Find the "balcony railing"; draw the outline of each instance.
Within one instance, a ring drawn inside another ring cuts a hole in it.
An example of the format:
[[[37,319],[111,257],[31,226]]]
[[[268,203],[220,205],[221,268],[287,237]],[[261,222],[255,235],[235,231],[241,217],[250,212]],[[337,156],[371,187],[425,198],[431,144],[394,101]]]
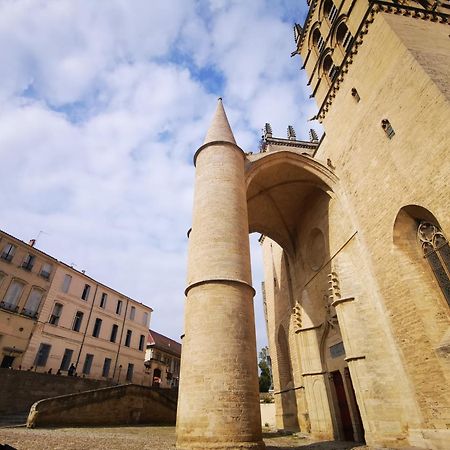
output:
[[[23,308],[20,314],[24,315],[31,318],[37,318],[38,314],[38,312],[36,311],[28,310],[25,308]]]
[[[31,271],[33,267],[33,264],[29,262],[23,262],[21,266],[24,270]]]

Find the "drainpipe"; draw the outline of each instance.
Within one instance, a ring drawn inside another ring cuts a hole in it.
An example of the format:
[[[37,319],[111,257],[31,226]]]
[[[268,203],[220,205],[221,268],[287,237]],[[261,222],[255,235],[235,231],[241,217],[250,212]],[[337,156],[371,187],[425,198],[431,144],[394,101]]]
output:
[[[97,292],[98,288],[98,284],[96,284],[94,295],[89,313],[88,317],[87,322],[83,336],[79,352],[76,361],[75,366],[77,369],[81,354],[84,344],[89,325],[92,312],[95,302]]]
[[[128,310],[129,299],[127,297],[126,302],[125,311],[123,321],[117,350],[116,357],[113,374],[112,379],[114,380],[117,368],[118,361],[120,352],[125,324],[126,319]],[[118,380],[117,379],[117,384],[119,384],[120,373],[120,369],[119,371]]]

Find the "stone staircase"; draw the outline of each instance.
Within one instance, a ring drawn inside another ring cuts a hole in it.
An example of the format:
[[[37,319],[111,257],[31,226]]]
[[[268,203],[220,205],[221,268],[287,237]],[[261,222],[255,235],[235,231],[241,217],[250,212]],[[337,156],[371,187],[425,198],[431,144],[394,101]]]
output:
[[[12,414],[10,414],[0,415],[0,428],[26,426],[27,419],[29,412],[30,411],[27,411],[23,412],[16,412]]]

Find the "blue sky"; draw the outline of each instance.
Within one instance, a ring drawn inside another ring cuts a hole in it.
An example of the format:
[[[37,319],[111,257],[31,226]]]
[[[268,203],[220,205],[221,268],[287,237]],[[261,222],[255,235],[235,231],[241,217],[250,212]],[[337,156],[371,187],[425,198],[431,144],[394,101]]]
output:
[[[0,139],[0,150],[3,172],[0,182],[0,193],[4,207],[0,228],[26,241],[40,234],[37,247],[131,297],[154,308],[151,327],[175,339],[182,333],[187,241],[186,233],[191,221],[194,170],[192,156],[201,144],[216,106],[217,97],[222,96],[238,144],[246,151],[256,151],[264,122],[271,122],[275,136],[285,136],[287,125],[294,125],[298,136],[306,139],[316,107],[310,101],[299,59],[289,57],[294,47],[292,26],[294,22],[304,23],[307,2],[257,0],[231,1],[63,0],[0,0]],[[260,302],[261,257],[252,237],[254,283],[257,290],[257,325],[259,346],[265,342]]]

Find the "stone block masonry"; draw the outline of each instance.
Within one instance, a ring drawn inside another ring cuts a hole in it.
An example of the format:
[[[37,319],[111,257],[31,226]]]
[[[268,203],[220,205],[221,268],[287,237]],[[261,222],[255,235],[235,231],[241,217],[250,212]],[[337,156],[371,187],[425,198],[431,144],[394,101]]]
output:
[[[153,388],[129,384],[93,390],[80,393],[61,396],[39,401],[32,406],[27,422],[28,428],[56,426],[119,425],[151,424],[174,425],[176,416],[176,390]]]

